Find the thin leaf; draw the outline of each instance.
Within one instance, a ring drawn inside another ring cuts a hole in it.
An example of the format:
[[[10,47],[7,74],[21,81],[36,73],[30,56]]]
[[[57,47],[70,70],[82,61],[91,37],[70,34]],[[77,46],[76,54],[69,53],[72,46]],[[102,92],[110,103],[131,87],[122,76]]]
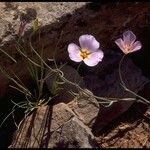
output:
[[[6,52],[0,48],[1,53],[2,52],[10,58],[13,62],[17,63],[17,61],[11,56]]]

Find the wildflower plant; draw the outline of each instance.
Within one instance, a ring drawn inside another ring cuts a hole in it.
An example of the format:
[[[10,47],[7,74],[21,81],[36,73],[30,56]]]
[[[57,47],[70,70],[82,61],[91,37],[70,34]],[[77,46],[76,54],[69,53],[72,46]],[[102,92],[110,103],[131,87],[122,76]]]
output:
[[[123,38],[118,38],[120,39],[115,40],[115,42],[123,52],[125,54],[131,53],[141,49],[142,45],[140,41],[136,41],[136,36],[133,32],[128,30],[129,31],[125,31],[123,34]]]
[[[146,99],[142,97],[134,92],[127,88],[122,78],[121,71],[121,66],[124,59],[127,54],[138,51],[139,50],[142,48],[142,45],[140,41],[136,41],[136,36],[132,31],[128,30],[129,31],[125,31],[123,34],[123,39],[120,38],[115,41],[115,42],[124,53],[124,54],[120,61],[119,66],[119,75],[121,83],[121,85],[124,89],[125,90],[130,93],[139,98],[139,101],[149,104],[150,104],[150,102]]]
[[[62,66],[58,66],[55,59],[56,51],[58,43],[57,43],[54,54],[53,59],[47,59],[55,64],[55,68],[50,67],[43,58],[43,50],[40,54],[35,50],[32,44],[32,37],[35,32],[38,31],[38,20],[36,19],[33,24],[33,32],[30,37],[29,43],[31,50],[32,54],[36,55],[36,60],[28,56],[26,50],[22,46],[18,40],[17,43],[18,45],[17,49],[20,54],[26,61],[32,78],[36,81],[38,89],[36,93],[31,93],[29,89],[23,84],[19,78],[15,75],[16,79],[9,76],[7,72],[0,66],[1,73],[2,71],[9,79],[13,81],[16,86],[10,86],[21,92],[25,95],[26,101],[21,102],[17,103],[13,101],[14,106],[11,113],[5,118],[1,124],[2,125],[7,118],[12,114],[13,114],[16,108],[24,108],[26,109],[25,113],[25,117],[35,109],[42,105],[47,105],[49,101],[53,99],[57,94],[59,94],[58,90],[61,90],[60,85],[64,84],[64,83],[72,85],[78,90],[78,93],[74,93],[73,91],[67,91],[72,94],[75,98],[80,97],[80,94],[83,93],[90,97],[96,98],[102,106],[108,107],[117,102],[124,101],[135,101],[135,100],[146,103],[146,104],[150,104],[150,102],[127,88],[126,87],[121,75],[121,64],[123,60],[125,55],[129,53],[134,52],[138,50],[142,47],[141,43],[137,40],[135,43],[136,37],[131,30],[123,33],[123,39],[119,38],[115,42],[124,53],[125,54],[121,60],[119,64],[119,73],[121,84],[125,90],[138,97],[140,99],[132,98],[119,98],[105,97],[101,97],[91,94],[91,92],[80,87],[80,85],[67,79],[61,69]],[[80,36],[79,39],[80,47],[74,43],[70,43],[67,48],[69,56],[72,61],[79,62],[84,62],[87,66],[92,67],[96,66],[100,62],[103,60],[104,54],[100,48],[100,44],[93,35],[86,34]],[[52,86],[52,90],[53,96],[46,97],[43,93],[43,85],[46,79],[51,75],[55,75],[54,81]],[[17,63],[18,62],[3,50],[0,50],[5,54],[13,61]],[[45,75],[43,71],[47,68],[49,70],[49,74]],[[22,37],[24,31],[20,29],[19,33]],[[24,22],[22,25],[25,30],[25,24]],[[21,37],[19,40],[23,39]]]
[[[100,43],[96,40],[94,36],[86,34],[87,35],[83,35],[79,37],[80,48],[78,45],[77,45],[73,43],[69,44],[68,47],[68,51],[70,59],[76,62],[80,62],[83,61],[86,65],[91,66],[91,67],[96,65],[103,59],[104,55],[103,51],[99,49],[100,45]]]
[[[43,104],[45,105],[50,101],[52,97],[46,98],[45,94],[44,96],[43,94],[44,76],[44,66],[41,60],[37,60],[37,57],[33,59],[33,56],[32,47],[29,48],[31,48],[31,52],[32,60],[29,55],[28,57],[27,50],[24,46],[24,42],[22,37],[24,34],[26,27],[27,24],[24,20],[20,25],[20,27],[18,33],[18,41],[16,41],[16,49],[23,58],[31,76],[34,81],[35,81],[36,85],[34,92],[32,92],[26,87],[18,76],[13,72],[13,76],[1,66],[0,65],[0,70],[8,79],[14,83],[13,85],[8,85],[12,88],[24,94],[26,100],[22,102],[17,103],[12,100],[11,100],[14,105],[11,112],[10,113],[3,121],[1,124],[1,126],[2,126],[6,119],[11,115],[19,108],[26,109],[25,113],[25,117],[26,116],[35,109],[39,107],[39,106]],[[38,29],[37,18],[33,23],[33,31],[31,35],[30,34],[30,39],[31,41],[32,37],[34,34]],[[0,49],[1,51],[2,52],[14,62],[17,64],[18,62],[11,56],[2,49]],[[43,52],[43,48],[40,53],[40,54],[42,58]]]

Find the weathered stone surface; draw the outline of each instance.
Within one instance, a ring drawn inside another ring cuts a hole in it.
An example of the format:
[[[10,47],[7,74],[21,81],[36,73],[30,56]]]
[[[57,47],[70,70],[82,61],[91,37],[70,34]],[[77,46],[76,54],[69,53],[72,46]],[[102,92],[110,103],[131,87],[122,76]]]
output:
[[[135,96],[124,89],[120,84],[121,83],[118,71],[118,62],[120,61],[121,57],[120,55],[115,54],[113,58],[114,59],[105,58],[104,62],[95,69],[88,75],[86,75],[84,79],[86,87],[91,90],[94,94],[101,97],[120,98],[136,98],[136,96]],[[121,72],[122,78],[127,88],[136,93],[143,89],[146,84],[149,83],[149,79],[144,76],[141,70],[141,69],[134,65],[134,64],[130,58],[126,57],[123,62],[121,66]],[[99,114],[96,120],[94,125],[95,131],[99,131],[100,130],[107,125],[113,120],[129,109],[129,107],[136,101],[120,101],[120,102],[112,104],[112,106],[108,107],[104,107],[100,105]],[[102,77],[98,75],[102,74],[103,73]]]
[[[101,137],[101,141],[103,141],[101,145],[106,148],[107,147],[111,148],[108,146],[109,143],[111,145],[112,144],[113,146],[110,147],[112,148],[118,148],[118,146],[114,146],[112,143],[115,143],[116,141],[116,145],[122,145],[121,149],[122,148],[141,148],[146,147],[144,148],[149,148],[150,144],[150,137],[148,133],[149,131],[150,133],[149,126],[149,125],[145,123],[141,123],[138,125],[134,125],[136,126],[130,125],[122,124],[122,127],[121,125],[117,128],[121,128],[119,130],[115,128],[112,132],[113,133],[109,134],[105,137],[102,139]],[[129,132],[128,133],[123,136],[125,137],[117,138],[112,138],[114,137],[119,134],[117,133],[119,132],[123,133],[123,131],[126,132],[124,131],[129,130]],[[144,134],[145,133],[147,134]]]
[[[56,130],[62,126],[62,124],[63,124],[71,119],[71,118],[75,116],[75,115],[71,109],[67,107],[68,106],[63,103],[60,103],[58,104],[55,106],[54,105],[53,111],[51,123],[51,132],[55,131]]]
[[[150,146],[150,122],[149,124],[150,115],[148,118],[147,113],[150,112],[150,107],[148,107],[144,105],[139,103],[140,104],[136,103],[138,104],[134,104],[129,110],[129,111],[123,114],[122,117],[118,118],[113,124],[109,124],[106,130],[105,131],[101,131],[101,133],[97,135],[96,139],[99,144],[102,148],[145,148],[149,148]],[[144,111],[142,110],[146,108],[146,110]]]
[[[63,103],[58,103],[60,104],[55,105],[52,107],[48,106],[39,108],[35,111],[23,121],[19,129],[17,130],[10,148],[48,148],[59,147],[60,144],[61,146],[62,147],[76,147],[76,146],[81,148],[84,147],[93,147],[94,145],[94,137],[89,128],[80,121],[74,113],[67,105]],[[60,142],[64,142],[64,144],[62,143]],[[69,142],[69,145],[65,145],[68,144]]]
[[[59,129],[52,134],[52,138],[51,138],[49,143],[49,147],[53,147],[68,148],[94,148],[96,146],[94,141],[94,137],[89,128],[83,124],[80,120],[75,117],[72,118],[72,119],[67,122]]]
[[[87,96],[85,93],[80,93],[80,94],[79,98],[75,98],[74,100],[69,103],[68,104],[68,105],[78,117],[83,123],[90,127],[92,127],[98,115],[98,113],[100,109],[99,104],[95,98]],[[87,92],[90,92],[92,96],[93,94],[89,91]],[[85,90],[87,90],[86,88]]]
[[[31,3],[25,2],[24,3],[20,2],[1,2],[0,4],[1,14],[1,18],[3,19],[12,25],[13,25],[12,27],[16,30],[19,25],[21,20],[22,21],[24,19],[28,21],[29,23],[37,17],[43,26],[54,22],[57,21],[58,21],[59,18],[68,13],[73,13],[74,10],[79,8],[85,5],[87,3],[85,2],[80,3],[76,2],[71,3],[73,2],[68,3],[64,2],[49,2],[45,3],[41,2],[40,3],[32,2]]]
[[[62,124],[71,119],[72,116],[73,118],[73,113],[68,108],[65,104],[60,103],[52,108],[47,106],[48,107],[42,107],[38,108],[35,112],[24,120],[23,127],[22,125],[18,132],[17,130],[17,136],[16,134],[15,139],[13,145],[16,147],[40,147],[40,143],[42,142],[43,137],[40,137],[44,134],[50,130],[50,132],[52,132],[59,128]],[[41,142],[39,143],[38,144],[38,139]],[[48,134],[47,136],[49,136]]]

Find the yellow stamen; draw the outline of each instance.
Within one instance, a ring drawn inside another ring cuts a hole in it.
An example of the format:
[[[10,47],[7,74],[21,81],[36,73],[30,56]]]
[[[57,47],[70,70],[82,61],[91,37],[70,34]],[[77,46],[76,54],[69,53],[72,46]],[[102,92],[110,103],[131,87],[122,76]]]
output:
[[[90,57],[90,53],[87,49],[83,48],[82,48],[79,54],[82,60],[83,60]]]
[[[129,45],[125,45],[124,47],[125,51],[128,51],[126,52],[130,51],[130,46]]]

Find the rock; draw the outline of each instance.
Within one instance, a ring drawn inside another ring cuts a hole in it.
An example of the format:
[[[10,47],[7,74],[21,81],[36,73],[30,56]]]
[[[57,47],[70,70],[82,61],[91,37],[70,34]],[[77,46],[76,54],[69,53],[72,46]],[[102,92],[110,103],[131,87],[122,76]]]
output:
[[[52,107],[45,106],[47,107],[39,107],[33,114],[29,116],[23,121],[22,125],[17,132],[14,140],[12,146],[17,147],[40,147],[40,144],[42,141],[43,137],[40,137],[46,134],[48,133],[47,132],[53,132],[59,128],[64,123],[69,120],[74,116],[70,109],[64,104],[60,103],[52,108]],[[40,142],[39,144],[38,141],[39,139],[40,141]],[[49,134],[49,135],[46,136],[50,136],[50,134],[50,133],[47,134]],[[37,136],[34,136],[35,135]]]
[[[63,103],[60,103],[58,104],[53,107],[53,111],[51,123],[51,132],[55,131],[56,130],[61,127],[64,123],[68,121],[73,117],[75,116],[75,115],[71,109],[67,107],[67,105]]]
[[[78,93],[78,89],[74,88],[76,87],[67,83],[66,83],[59,87],[64,89],[60,90],[59,94],[55,99],[55,101],[59,99],[60,101],[64,100],[64,103],[67,103],[68,105],[79,118],[82,122],[90,127],[92,126],[98,114],[99,110],[99,105],[97,101],[97,100],[92,97],[90,97],[82,92],[80,91],[79,97],[74,99],[74,95],[73,97],[70,93],[69,95],[69,91],[74,91],[72,92]],[[84,88],[84,84],[83,80],[75,69],[70,66],[66,65],[61,70],[63,71],[64,75],[65,78],[74,83],[79,83],[79,85],[83,88]],[[55,74],[53,77],[53,75],[48,78],[47,77],[46,83],[50,91],[51,91],[54,80]],[[89,92],[91,92],[86,89],[85,90]],[[70,100],[75,99],[72,101]],[[91,94],[93,95],[92,92]]]
[[[23,38],[25,42],[25,46],[29,51],[29,58],[31,55],[29,46],[29,42],[28,40],[32,30],[33,22],[35,18],[38,18],[39,22],[39,26],[41,30],[41,35],[47,34],[48,40],[46,41],[46,39],[42,42],[37,41],[38,40],[34,38],[38,36],[36,34],[32,41],[34,49],[35,48],[40,49],[42,48],[37,45],[38,42],[41,46],[41,43],[45,43],[48,46],[46,46],[44,49],[47,47],[48,53],[45,50],[46,58],[50,58],[47,54],[51,54],[49,55],[53,56],[53,51],[49,51],[48,45],[46,43],[48,42],[50,41],[58,35],[58,36],[61,34],[57,34],[57,28],[61,28],[61,27],[68,19],[68,17],[65,19],[61,21],[60,17],[67,14],[68,13],[71,15],[75,10],[86,5],[86,2],[78,3],[77,2],[71,3],[60,2],[56,3],[39,3],[41,4],[33,3],[9,3],[1,2],[0,8],[1,12],[0,19],[0,48],[7,52],[10,55],[14,58],[15,58],[18,63],[16,64],[11,61],[8,57],[4,55],[0,55],[0,65],[4,66],[8,70],[13,68],[15,73],[20,77],[20,71],[17,71],[18,68],[23,68],[27,70],[27,69],[23,60],[23,57],[20,56],[17,51],[16,48],[18,38],[17,37],[19,33],[19,29],[22,22],[25,21],[27,22],[25,33],[24,32]],[[57,41],[55,43],[51,49],[55,49],[55,48]],[[53,22],[54,23],[58,24],[53,26]],[[8,85],[9,84],[6,84],[6,89]],[[4,94],[0,97],[3,98]],[[1,80],[2,83],[5,80]],[[50,33],[49,35],[46,33]],[[24,80],[23,78],[20,79]],[[51,37],[52,39],[49,38]]]
[[[104,134],[99,134],[99,137],[96,137],[97,141],[102,148],[119,148],[117,147],[124,148],[149,148],[150,146],[150,133],[149,135],[150,129],[149,118],[145,118],[146,112],[142,112],[142,114],[140,109],[142,105],[138,104],[136,105],[130,109],[130,111],[126,113],[121,117],[112,125],[109,126],[109,128],[106,129],[105,132]],[[150,111],[150,107],[149,108],[148,106],[147,111]],[[107,131],[106,131],[107,129],[109,130]],[[143,106],[145,107],[144,104]]]
[[[60,37],[61,31],[63,31],[60,41],[57,48],[60,55],[57,55],[56,60],[66,62],[70,60],[67,53],[67,47],[69,43],[74,42],[78,42],[79,35],[87,33],[94,35],[101,44],[101,49],[112,48],[116,47],[114,40],[127,28],[133,31],[137,36],[141,38],[143,46],[146,42],[147,36],[149,32],[149,3],[119,3],[107,4],[99,3],[94,5],[85,2],[81,3],[74,2],[69,3],[63,2],[54,3],[50,2],[46,3],[30,3],[24,2],[18,3],[12,2],[8,3],[4,2],[1,2],[0,9],[0,15],[1,19],[0,24],[1,31],[0,29],[1,40],[0,47],[11,55],[18,60],[18,64],[12,63],[8,58],[3,55],[0,55],[0,65],[4,66],[8,69],[11,68],[15,68],[14,71],[19,75],[20,71],[17,72],[16,70],[20,65],[23,69],[25,65],[23,62],[22,58],[16,50],[16,44],[17,36],[21,21],[26,20],[29,26],[23,37],[25,42],[29,47],[28,39],[31,31],[33,20],[37,17],[39,21],[41,34],[40,35],[40,42],[39,39],[38,31],[32,39],[33,47],[39,49],[44,48],[44,57],[45,59],[53,57],[53,52],[58,42]],[[30,55],[30,48],[26,48],[29,50],[29,57]]]
[[[96,148],[96,143],[95,145],[94,137],[89,128],[83,124],[80,120],[75,117],[72,118],[72,119],[67,122],[59,129],[52,134],[52,137],[49,143],[49,147],[51,148],[55,147],[64,148]]]
[[[99,109],[100,109],[99,104],[95,98],[87,96],[86,94],[82,92],[79,97],[74,99],[74,100],[69,103],[68,104],[68,105],[72,110],[84,124],[90,127],[92,127],[95,122],[96,119],[98,115]],[[92,94],[90,95],[93,95],[92,92],[91,92],[86,89],[84,89]]]
[[[12,144],[11,143],[10,148],[51,148],[58,147],[61,143],[61,147],[76,147],[76,146],[81,148],[84,147],[93,147],[94,145],[94,137],[89,128],[81,122],[73,112],[67,105],[63,103],[59,103],[59,104],[52,106],[54,107],[48,106],[40,107],[31,114],[31,115],[24,119],[19,128],[16,132],[14,136]],[[69,143],[69,145],[65,145]]]
[[[103,97],[118,98],[137,98],[134,95],[126,91],[125,90],[120,84],[120,80],[118,70],[118,65],[116,65],[120,59],[118,59],[122,57],[118,56],[113,58],[117,60],[115,61],[112,59],[108,60],[106,64],[105,65],[101,64],[97,67],[97,71],[95,70],[90,74],[85,76],[84,80],[85,82],[86,87],[90,90],[97,96]],[[127,88],[136,93],[137,93],[142,90],[147,83],[149,83],[149,79],[144,76],[141,70],[141,69],[134,65],[134,64],[130,58],[126,57],[123,62],[121,66],[121,72],[123,80]],[[109,107],[105,107],[101,105],[100,106],[101,110],[100,108],[99,114],[93,126],[93,130],[97,132],[107,125],[112,121],[118,117],[123,113],[129,109],[129,107],[136,101],[122,101],[113,104]],[[112,60],[112,63],[108,62]],[[106,58],[104,59],[107,59],[107,55]],[[110,67],[113,66],[112,68]],[[100,75],[102,76],[97,76]]]

